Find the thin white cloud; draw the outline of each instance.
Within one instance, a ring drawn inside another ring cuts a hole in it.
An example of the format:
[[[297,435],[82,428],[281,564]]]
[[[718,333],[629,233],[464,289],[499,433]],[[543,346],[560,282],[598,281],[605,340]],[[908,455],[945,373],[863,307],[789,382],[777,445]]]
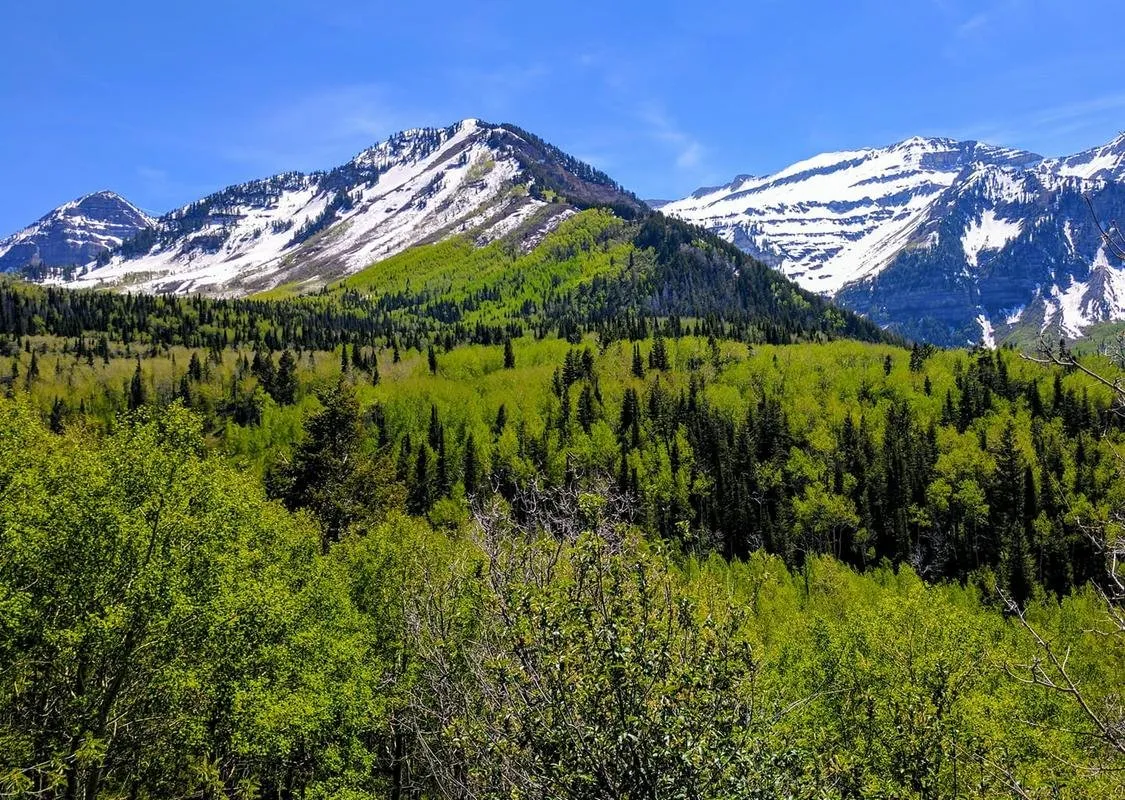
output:
[[[422,124],[428,119],[433,124],[446,124],[452,120],[443,122],[431,120],[428,114],[403,111],[390,102],[387,91],[379,84],[354,84],[328,87],[298,96],[252,115],[239,127],[232,127],[232,134],[218,145],[219,154],[226,158],[271,171],[299,169],[308,170],[331,167],[397,130]]]
[[[999,144],[1011,144],[1022,142],[1033,149],[1044,150],[1043,155],[1064,155],[1069,153],[1059,151],[1055,145],[1062,144],[1064,148],[1074,145],[1063,140],[1081,133],[1104,129],[1119,130],[1121,114],[1125,114],[1125,92],[1113,92],[1102,95],[1047,107],[1011,117],[1002,122],[986,120],[953,132],[954,138],[979,140]],[[1099,142],[1090,140],[1083,148],[1096,146]]]
[[[706,151],[701,142],[678,126],[658,104],[650,104],[639,109],[638,116],[646,126],[650,137],[671,147],[674,151],[674,163],[680,170],[696,170],[700,168]]]
[[[989,13],[981,12],[972,16],[963,22],[959,24],[955,30],[955,35],[959,38],[966,38],[984,29],[989,24],[991,17]]]

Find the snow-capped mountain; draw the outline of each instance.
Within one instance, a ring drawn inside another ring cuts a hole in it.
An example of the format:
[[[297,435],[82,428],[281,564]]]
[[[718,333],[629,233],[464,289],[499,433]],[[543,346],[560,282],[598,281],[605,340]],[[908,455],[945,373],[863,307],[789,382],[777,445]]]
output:
[[[69,202],[50,212],[28,227],[0,241],[0,272],[24,271],[31,275],[42,276],[54,270],[88,263],[133,237],[141,230],[153,224],[148,216],[116,193],[109,191],[100,191]]]
[[[1094,322],[1125,319],[1125,272],[1106,250],[1084,195],[1089,197],[1102,220],[1120,219],[1125,206],[1125,134],[1106,145],[1070,157],[1046,159],[1027,152],[956,140],[912,138],[891,147],[820,155],[765,178],[741,177],[726,186],[702,190],[661,210],[706,226],[803,284],[909,336],[943,344],[994,343],[1016,329],[1054,330],[1074,338]]]
[[[412,129],[393,136],[330,171],[308,174],[288,173],[227,188],[167,214],[69,285],[91,287],[129,287],[149,291],[196,292],[236,295],[289,283],[307,289],[360,269],[418,243],[464,233],[483,243],[509,234],[526,242],[537,240],[580,206],[612,205],[629,215],[643,210],[643,204],[604,175],[515,126],[488,124],[469,118],[444,129]]]

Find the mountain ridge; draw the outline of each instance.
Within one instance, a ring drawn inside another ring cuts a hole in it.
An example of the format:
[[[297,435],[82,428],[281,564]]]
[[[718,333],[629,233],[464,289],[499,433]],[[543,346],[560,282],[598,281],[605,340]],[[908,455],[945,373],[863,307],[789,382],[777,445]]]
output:
[[[947,345],[992,344],[1018,331],[1054,331],[1073,338],[1098,322],[1125,318],[1125,274],[1104,257],[1085,199],[1104,207],[1104,219],[1120,218],[1119,188],[1125,181],[1125,134],[1109,142],[1070,156],[1047,158],[1022,150],[940,137],[912,137],[886,147],[818,154],[765,177],[740,176],[719,187],[703,188],[661,210],[704,226],[785,273],[806,288],[833,298],[903,335]],[[1102,274],[1090,281],[1095,266]]]
[[[147,291],[243,294],[293,283],[310,290],[410,247],[457,233],[471,233],[480,244],[523,231],[528,242],[539,239],[576,210],[596,206],[610,207],[625,218],[646,212],[648,207],[606,175],[514,125],[486,123],[471,117],[444,128],[411,128],[361,151],[345,164],[312,173],[288,172],[229,186],[159,217],[151,228],[122,245],[69,285],[80,287],[129,287]]]

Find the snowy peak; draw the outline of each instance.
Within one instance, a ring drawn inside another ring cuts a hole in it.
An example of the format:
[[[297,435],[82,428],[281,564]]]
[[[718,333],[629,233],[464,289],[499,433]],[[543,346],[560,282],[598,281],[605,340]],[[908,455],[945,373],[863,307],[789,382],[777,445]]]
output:
[[[883,148],[834,152],[813,156],[766,177],[741,176],[725,186],[702,190],[664,207],[662,211],[706,226],[815,291],[832,295],[846,284],[879,271],[910,238],[926,208],[964,173],[977,165],[1018,166],[1039,162],[1035,154],[978,143],[939,138],[913,137]]]
[[[0,241],[0,272],[22,271],[34,277],[42,277],[54,271],[83,264],[102,256],[154,223],[148,216],[119,195],[111,191],[99,191],[66,203],[53,210],[28,227]]]
[[[1045,160],[1042,164],[1043,171],[1063,177],[1072,177],[1090,180],[1125,181],[1125,133],[1121,133],[1113,140],[1105,145],[1087,150],[1072,156]]]
[[[467,119],[444,128],[417,128],[399,132],[330,170],[308,174],[291,172],[232,186],[164,215],[152,228],[117,248],[111,258],[82,275],[73,286],[129,287],[147,291],[196,292],[237,295],[288,284],[305,290],[361,269],[413,245],[464,234],[481,243],[505,236],[531,242],[577,209],[595,205],[609,206],[626,216],[642,211],[646,206],[603,174],[519,128]]]
[[[1103,221],[1125,220],[1125,133],[1106,144],[1072,156],[1049,159],[1021,150],[946,138],[912,137],[886,147],[819,154],[764,177],[740,176],[725,186],[702,189],[661,210],[703,225],[789,275],[806,288],[825,294],[907,336],[948,345],[999,341],[1017,331],[1050,330],[1076,337],[1094,323],[1125,319],[1125,267],[1106,253],[1087,198]]]

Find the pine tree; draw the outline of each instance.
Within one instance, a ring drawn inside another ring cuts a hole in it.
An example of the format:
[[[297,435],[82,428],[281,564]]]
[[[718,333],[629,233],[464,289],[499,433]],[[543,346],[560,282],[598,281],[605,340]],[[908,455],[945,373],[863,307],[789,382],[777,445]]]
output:
[[[504,343],[504,369],[514,369],[516,365],[515,357],[511,339],[507,338]]]
[[[431,412],[428,431],[428,442],[432,450],[437,451],[443,439],[443,429],[439,419],[438,412],[435,405],[431,405]]]
[[[295,402],[297,389],[297,379],[296,375],[297,365],[296,359],[289,350],[285,350],[279,359],[277,371],[274,381],[272,396],[279,405],[289,405]]]
[[[61,434],[63,430],[66,413],[66,406],[64,401],[60,397],[55,397],[52,406],[49,418],[49,427],[52,432],[56,434]]]
[[[203,369],[197,352],[193,352],[189,364],[187,373],[191,380],[198,382],[203,379]]]
[[[39,378],[40,374],[37,353],[33,351],[31,353],[31,358],[26,376],[26,384],[28,388]]]
[[[305,437],[290,461],[267,474],[267,488],[272,496],[278,498],[291,510],[306,508],[314,513],[322,526],[322,548],[326,550],[331,543],[338,541],[350,524],[365,511],[372,495],[370,485],[365,479],[360,449],[362,438],[362,424],[354,388],[342,378],[334,388],[321,394],[322,410],[310,417],[305,426]]]
[[[448,459],[446,444],[443,436],[437,450],[436,488],[441,497],[449,496],[452,485],[452,477]]]
[[[582,390],[579,396],[576,413],[579,424],[585,433],[589,434],[596,417],[595,399],[591,384],[588,382],[583,385]]]
[[[427,354],[429,370],[431,374],[436,374],[438,367],[437,355],[434,347],[431,343],[428,347]]]
[[[651,350],[649,354],[649,367],[653,369],[664,371],[669,370],[669,363],[666,345],[663,336],[658,335],[655,339]]]
[[[912,347],[909,365],[909,368],[912,373],[917,373],[921,371],[924,365],[924,357],[921,349],[917,343],[914,343]]]
[[[645,369],[640,350],[639,344],[634,343],[633,347],[632,366],[632,373],[635,378],[643,379],[645,375]]]
[[[128,399],[128,406],[129,410],[136,410],[145,404],[147,397],[147,393],[140,361],[138,357],[136,368],[130,383]]]

